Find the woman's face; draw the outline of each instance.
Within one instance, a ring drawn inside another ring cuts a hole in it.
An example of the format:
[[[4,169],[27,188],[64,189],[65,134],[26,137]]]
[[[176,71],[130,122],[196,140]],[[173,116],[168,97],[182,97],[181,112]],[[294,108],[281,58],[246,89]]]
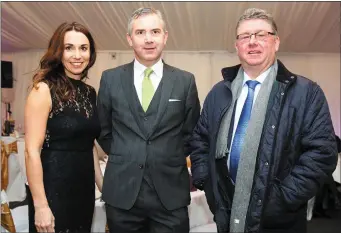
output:
[[[82,73],[89,63],[90,57],[90,44],[88,39],[83,33],[74,31],[69,31],[65,33],[64,42],[64,49],[63,54],[62,61],[66,75],[72,78],[76,79],[80,79]]]

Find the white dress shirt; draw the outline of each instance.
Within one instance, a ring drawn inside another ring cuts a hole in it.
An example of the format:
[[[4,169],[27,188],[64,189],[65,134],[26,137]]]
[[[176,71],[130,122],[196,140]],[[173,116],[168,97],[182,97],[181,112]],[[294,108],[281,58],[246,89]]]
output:
[[[242,85],[242,89],[239,98],[237,99],[235,112],[234,119],[234,124],[231,142],[229,151],[231,152],[232,145],[235,133],[244,104],[247,98],[248,92],[248,85],[245,83],[249,80],[255,80],[259,82],[259,83],[255,88],[255,90],[253,102],[253,107],[262,84],[268,75],[271,67],[264,72],[255,79],[251,79],[244,71],[244,79]],[[227,164],[229,168],[230,165],[230,156],[228,156],[228,160]]]
[[[142,106],[142,84],[144,77],[144,72],[148,67],[145,66],[140,63],[135,58],[134,63],[134,85],[139,99]],[[157,90],[159,84],[160,84],[163,74],[163,63],[161,59],[160,60],[151,67],[150,67],[153,71],[150,76],[151,81],[155,91]]]

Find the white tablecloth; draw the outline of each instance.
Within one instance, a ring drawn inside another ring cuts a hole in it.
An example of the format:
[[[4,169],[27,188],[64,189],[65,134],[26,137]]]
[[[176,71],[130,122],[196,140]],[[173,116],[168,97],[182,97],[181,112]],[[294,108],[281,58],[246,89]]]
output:
[[[341,183],[341,153],[339,153],[338,156],[338,160],[336,168],[334,172],[333,173],[333,177],[336,182]]]
[[[189,210],[190,228],[193,228],[199,226],[205,225],[211,223],[213,223],[213,216],[211,212],[207,203],[205,194],[203,191],[197,190],[199,191],[191,192],[191,203],[188,209]]]
[[[8,161],[8,170],[9,172],[8,177],[9,177],[7,190],[6,191],[9,202],[16,201],[21,201],[25,200],[26,195],[25,182],[27,182],[26,176],[25,159],[24,152],[25,144],[23,139],[19,138],[19,139],[12,137],[1,137],[1,140],[6,144],[13,143],[11,142],[17,141],[18,153],[13,153],[9,156]]]
[[[191,193],[191,203],[188,207],[190,224],[190,228],[193,228],[199,226],[205,225],[213,222],[213,216],[210,211],[208,205],[206,201],[205,193],[199,190]],[[105,232],[106,217],[105,210],[105,204],[99,200],[96,201],[94,216],[92,228],[92,232]]]
[[[28,206],[26,205],[18,207],[15,207],[17,208],[11,210],[12,216],[16,230],[16,232],[28,233],[29,232],[28,215]],[[0,232],[9,232],[2,227],[0,228]]]
[[[26,172],[25,159],[25,143],[24,138],[18,138],[17,143],[18,150],[18,154],[17,156],[21,171],[23,178],[26,184],[27,182]]]

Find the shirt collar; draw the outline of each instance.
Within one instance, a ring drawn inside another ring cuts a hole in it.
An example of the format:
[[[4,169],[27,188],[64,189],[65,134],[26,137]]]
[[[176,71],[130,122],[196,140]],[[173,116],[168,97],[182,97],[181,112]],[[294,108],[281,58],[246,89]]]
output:
[[[268,69],[261,74],[255,79],[251,79],[244,70],[244,75],[243,86],[245,85],[246,81],[251,80],[255,80],[259,82],[261,85],[264,82],[270,71],[271,66],[272,67],[271,65]]]
[[[155,74],[159,77],[162,77],[163,75],[163,63],[161,57],[158,62],[154,64],[151,68]],[[138,73],[139,75],[143,75],[145,70],[147,67],[142,64],[136,59],[134,61],[134,71]]]

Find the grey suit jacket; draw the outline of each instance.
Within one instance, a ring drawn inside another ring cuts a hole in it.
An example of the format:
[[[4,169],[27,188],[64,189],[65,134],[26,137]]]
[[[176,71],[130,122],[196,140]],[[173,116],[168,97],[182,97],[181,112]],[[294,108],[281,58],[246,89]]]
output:
[[[162,91],[155,122],[150,123],[151,131],[145,132],[141,126],[141,116],[138,111],[140,103],[136,101],[137,96],[134,84],[133,62],[103,72],[98,97],[98,111],[101,127],[101,134],[98,142],[109,157],[104,177],[103,192],[102,198],[106,203],[118,208],[130,209],[135,202],[140,188],[145,168],[146,160],[148,156],[148,171],[153,182],[155,189],[163,204],[167,209],[173,210],[190,204],[190,198],[189,177],[185,158],[191,151],[189,144],[192,131],[197,122],[200,112],[200,105],[194,75],[188,72],[164,64],[164,70],[162,80]]]

